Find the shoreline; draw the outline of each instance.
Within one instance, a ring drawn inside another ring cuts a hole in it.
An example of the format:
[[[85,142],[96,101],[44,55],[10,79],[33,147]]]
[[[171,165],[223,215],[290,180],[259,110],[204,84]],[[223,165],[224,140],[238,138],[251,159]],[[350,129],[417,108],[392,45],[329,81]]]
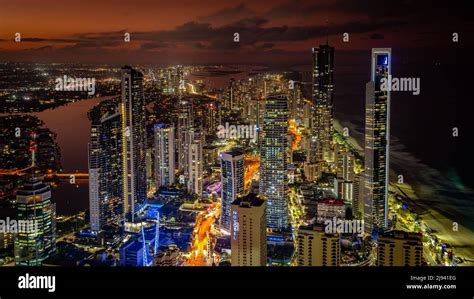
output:
[[[425,199],[417,194],[417,190],[412,186],[415,184],[410,184],[405,181],[402,185],[389,182],[389,190],[404,199],[402,202],[406,204],[408,208],[412,213],[417,215],[422,223],[432,231],[432,235],[437,237],[441,243],[448,244],[456,256],[461,257],[464,261],[461,265],[463,266],[474,265],[474,245],[468,241],[474,239],[474,233],[470,228],[466,227],[445,215],[436,209],[432,208],[432,204],[429,199]],[[357,140],[353,137],[346,138],[346,143],[355,150],[363,157],[364,153],[363,149]],[[337,132],[341,132],[342,125],[339,120],[334,119],[334,127]],[[461,209],[449,202],[443,202],[441,201],[440,205],[450,205],[451,210]],[[424,183],[421,181],[415,181],[421,188],[425,187],[429,188],[430,186]],[[390,177],[396,176],[395,170],[390,168]],[[453,230],[454,223],[458,224],[458,231]],[[395,168],[403,168],[408,166],[402,166],[395,164]]]

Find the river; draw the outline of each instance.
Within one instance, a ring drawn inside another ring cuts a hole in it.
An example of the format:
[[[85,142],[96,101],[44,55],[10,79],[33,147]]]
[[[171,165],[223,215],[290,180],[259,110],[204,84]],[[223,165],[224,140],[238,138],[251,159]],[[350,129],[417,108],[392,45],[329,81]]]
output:
[[[61,156],[62,172],[67,173],[79,172],[84,173],[88,173],[88,151],[87,147],[89,141],[91,124],[88,118],[87,113],[92,107],[104,100],[112,98],[113,97],[106,97],[87,99],[61,106],[56,108],[34,113],[27,113],[37,117],[44,122],[44,126],[57,134],[57,142],[60,148]],[[89,204],[88,183],[75,185],[66,183],[62,183],[52,192],[52,197],[56,204],[57,215],[73,215],[83,211],[89,208]]]

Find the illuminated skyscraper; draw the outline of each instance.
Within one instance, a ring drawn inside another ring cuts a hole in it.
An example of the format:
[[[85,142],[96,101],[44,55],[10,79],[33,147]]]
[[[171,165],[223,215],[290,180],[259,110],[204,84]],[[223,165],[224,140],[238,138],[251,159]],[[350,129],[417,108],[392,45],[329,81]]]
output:
[[[265,105],[265,100],[263,99],[258,98],[254,99],[251,99],[248,104],[249,106],[249,110],[248,119],[250,123],[256,126],[257,132],[257,139],[260,140],[263,124],[264,113]]]
[[[265,217],[266,202],[262,196],[253,193],[243,196],[239,196],[232,202],[231,207],[231,266],[266,266],[267,247],[266,224],[266,215]]]
[[[302,121],[303,109],[303,100],[300,83],[294,82],[294,85],[293,89],[289,89],[288,91],[289,107],[289,118],[293,120],[298,120],[296,121],[300,122]]]
[[[89,184],[89,200],[90,218],[91,230],[95,232],[99,231],[102,225],[101,216],[101,207],[100,178],[101,169],[100,168],[101,165],[100,160],[101,151],[100,144],[100,125],[92,123],[91,128],[91,134],[88,153]]]
[[[143,205],[146,199],[147,182],[146,179],[146,164],[145,166],[146,154],[145,150],[146,142],[146,129],[145,102],[143,92],[143,74],[135,69],[127,66],[122,68],[122,100],[121,104],[123,157],[123,183],[124,213],[125,219],[134,223],[136,214]]]
[[[365,173],[362,171],[361,173],[357,174],[354,175],[353,188],[352,211],[353,217],[359,220],[365,219],[364,218],[364,203],[365,195],[364,197],[365,187]]]
[[[188,148],[191,141],[190,129],[194,126],[193,107],[191,102],[187,100],[180,100],[178,111],[177,141],[178,163],[179,172],[187,179],[188,163]]]
[[[189,192],[197,194],[200,196],[202,195],[203,181],[203,138],[202,131],[195,129],[189,130],[191,141],[188,148],[188,171],[187,188]]]
[[[205,131],[206,135],[215,135],[217,131],[217,127],[219,126],[221,122],[220,115],[220,105],[218,101],[213,100],[203,104],[202,117],[202,122],[203,130]]]
[[[324,160],[326,155],[328,155],[331,149],[333,132],[333,85],[334,55],[334,47],[327,45],[320,45],[320,48],[312,48],[312,60],[313,64],[312,77],[312,96],[313,104],[315,105],[314,110],[315,115],[314,118],[313,133],[317,140],[316,151],[316,156],[310,162],[318,162]]]
[[[244,155],[239,152],[224,152],[220,154],[221,168],[221,195],[222,201],[221,224],[221,228],[230,231],[231,216],[230,207],[232,201],[236,199],[237,195],[244,193]]]
[[[157,124],[154,128],[155,150],[155,174],[156,188],[159,188],[161,186],[168,186],[174,184],[175,180],[175,140],[174,127],[171,125],[161,124]]]
[[[51,187],[37,178],[31,178],[22,188],[18,190],[16,195],[17,207],[17,219],[18,223],[26,223],[22,230],[19,227],[15,240],[15,263],[19,266],[41,266],[42,262],[55,252],[56,246],[55,244],[56,214],[55,204],[51,202]]]
[[[354,162],[355,158],[353,153],[349,151],[346,147],[342,147],[336,143],[335,147],[336,161],[337,178],[335,181],[335,187],[337,187],[337,192],[338,198],[344,200],[345,203],[352,205],[353,201],[353,192],[354,186],[353,182],[354,178]]]
[[[107,113],[98,118],[92,120],[91,131],[91,136],[89,146],[89,193],[90,215],[91,230],[98,233],[105,224],[119,221],[122,217],[123,212],[121,200],[123,187],[121,177],[123,164],[122,161],[122,146],[121,117],[119,112]]]
[[[381,79],[389,77],[391,70],[391,49],[372,49],[372,57],[371,80],[366,86],[366,106],[365,141],[365,189],[364,212],[365,227],[367,232],[371,232],[374,228],[382,229],[386,229],[388,225],[387,217],[388,211],[389,152],[389,145],[390,105],[390,92],[381,90]]]
[[[336,154],[337,176],[339,178],[341,178],[347,181],[352,181],[354,178],[354,161],[355,159],[353,153],[352,153],[345,147],[341,147]]]
[[[236,100],[236,82],[234,78],[232,78],[229,80],[229,84],[227,88],[227,92],[224,99],[224,107],[228,109],[232,109],[236,108],[237,105]]]
[[[15,245],[14,244],[16,233],[14,234],[13,232],[6,230],[0,230],[0,250],[5,250],[10,248]],[[0,219],[3,220],[8,219],[6,218],[16,219],[17,212],[16,208],[9,208],[3,207],[0,211]]]
[[[185,87],[184,74],[183,66],[181,65],[177,65],[176,68],[173,83],[174,90],[175,94],[182,95],[183,93],[186,89]]]
[[[278,94],[274,94],[267,97],[265,104],[265,112],[260,153],[261,160],[260,171],[260,194],[264,196],[267,200],[267,225],[271,228],[286,228],[288,225],[288,164],[288,100],[284,95]]]

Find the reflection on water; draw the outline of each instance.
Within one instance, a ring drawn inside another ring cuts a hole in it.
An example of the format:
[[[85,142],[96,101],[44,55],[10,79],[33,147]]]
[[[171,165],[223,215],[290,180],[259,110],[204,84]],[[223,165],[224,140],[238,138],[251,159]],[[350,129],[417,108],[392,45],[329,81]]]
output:
[[[54,191],[52,196],[56,202],[56,209],[58,215],[74,215],[80,212],[87,210],[89,207],[89,201],[88,184],[74,185],[63,183]]]
[[[57,141],[60,147],[61,153],[63,172],[87,172],[88,168],[87,163],[87,146],[90,136],[90,121],[88,120],[87,113],[92,107],[101,101],[109,97],[84,100],[59,107],[55,109],[50,109],[42,112],[32,113],[45,123],[45,126],[57,134]]]
[[[78,171],[88,173],[88,156],[87,147],[90,136],[90,122],[87,116],[87,112],[96,104],[111,97],[104,97],[84,100],[41,112],[31,114],[37,117],[44,122],[45,126],[57,134],[57,142],[60,148],[63,172],[70,173]],[[63,183],[58,186],[53,192],[52,197],[55,202],[58,215],[72,215],[88,209],[89,204],[88,202],[88,184],[74,185]]]

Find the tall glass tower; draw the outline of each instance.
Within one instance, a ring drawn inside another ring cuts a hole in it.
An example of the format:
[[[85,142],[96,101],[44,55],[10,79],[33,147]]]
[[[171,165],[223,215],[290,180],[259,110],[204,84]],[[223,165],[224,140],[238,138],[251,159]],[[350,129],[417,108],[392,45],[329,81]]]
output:
[[[190,138],[191,142],[188,147],[188,169],[187,188],[189,192],[197,194],[200,196],[202,195],[203,183],[203,149],[204,137],[200,128],[193,128],[189,130]]]
[[[389,171],[389,148],[390,106],[390,91],[381,90],[381,80],[384,78],[388,79],[391,72],[391,49],[387,48],[374,48],[372,54],[371,81],[366,84],[366,112],[365,135],[365,189],[364,212],[365,227],[367,232],[372,232],[374,229],[383,230],[388,227],[388,193]]]
[[[15,239],[15,263],[19,266],[41,266],[42,262],[54,253],[56,248],[55,242],[56,214],[55,204],[51,200],[51,187],[37,178],[32,177],[22,188],[18,190],[16,195],[17,205],[17,217],[18,223],[25,223],[24,229],[19,230]]]
[[[288,225],[288,179],[287,174],[288,164],[288,141],[287,137],[288,131],[288,100],[283,94],[274,94],[267,97],[265,105],[265,112],[263,125],[262,140],[260,152],[261,161],[260,172],[260,194],[264,196],[267,200],[267,226],[270,228],[286,228]]]
[[[323,160],[325,155],[329,153],[332,145],[333,127],[333,90],[334,86],[333,81],[334,59],[334,48],[326,44],[316,48],[312,48],[312,100],[315,108],[314,123],[315,121],[313,135],[317,137],[316,153],[316,157],[312,157],[313,162],[318,162]]]
[[[244,155],[240,152],[224,152],[220,154],[221,168],[221,184],[222,182],[221,191],[222,205],[221,220],[220,222],[221,228],[230,232],[231,216],[231,202],[236,199],[238,194],[239,195],[243,194],[244,190]]]
[[[155,155],[155,174],[156,188],[159,188],[161,186],[169,186],[175,183],[175,133],[174,126],[167,124],[161,123],[154,126]]]
[[[177,159],[179,172],[183,175],[185,179],[185,184],[189,179],[189,156],[188,154],[189,150],[189,146],[192,141],[192,133],[191,131],[194,125],[193,110],[193,104],[191,99],[189,100],[180,100],[178,108],[177,119],[178,117],[177,134],[176,138],[177,140]]]
[[[105,224],[109,224],[113,222],[118,222],[123,218],[122,203],[121,201],[123,188],[121,176],[122,172],[122,144],[121,117],[119,112],[118,111],[108,112],[100,116],[93,116],[91,128],[91,134],[88,159],[89,167],[89,194],[91,230],[95,232],[100,231]]]
[[[145,126],[146,122],[145,113],[145,103],[143,91],[143,74],[132,68],[128,66],[122,68],[122,82],[121,86],[122,90],[121,115],[122,115],[123,163],[123,186],[124,208],[124,214],[126,221],[135,222],[135,217],[137,213],[143,205],[146,199],[146,188],[147,184],[146,177],[146,154],[145,150],[146,142],[146,135]]]

